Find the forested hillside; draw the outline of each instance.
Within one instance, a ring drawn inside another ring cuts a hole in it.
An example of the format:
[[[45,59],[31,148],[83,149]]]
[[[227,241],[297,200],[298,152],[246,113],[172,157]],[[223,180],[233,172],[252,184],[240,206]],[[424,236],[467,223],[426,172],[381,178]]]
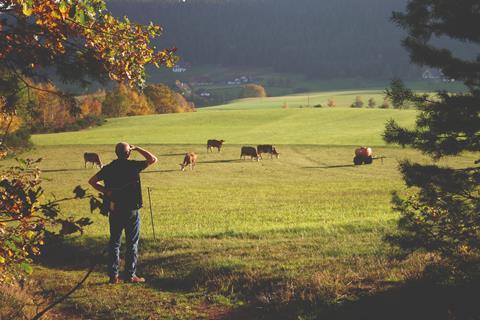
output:
[[[421,77],[419,69],[409,64],[407,55],[400,45],[401,31],[389,21],[392,10],[402,10],[406,4],[406,0],[339,0],[331,1],[309,0],[191,0],[182,1],[174,0],[138,1],[134,0],[114,0],[109,2],[109,8],[117,15],[128,15],[131,19],[144,23],[151,21],[163,25],[166,33],[161,38],[161,46],[175,46],[183,60],[193,65],[208,65],[266,67],[270,67],[277,71],[301,73],[318,78],[349,77],[363,77],[373,79],[388,79],[394,76],[409,78]]]

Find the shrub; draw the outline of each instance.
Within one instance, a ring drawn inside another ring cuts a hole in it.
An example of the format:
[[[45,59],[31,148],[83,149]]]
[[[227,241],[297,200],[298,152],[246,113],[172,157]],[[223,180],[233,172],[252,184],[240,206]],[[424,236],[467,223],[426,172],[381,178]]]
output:
[[[86,191],[79,187],[75,188],[75,197],[58,200],[45,200],[43,196],[45,192],[41,185],[40,172],[36,165],[40,160],[38,160],[19,160],[18,165],[5,170],[0,171],[0,283],[10,282],[32,272],[30,264],[32,255],[39,255],[44,241],[48,238],[54,238],[58,239],[66,235],[78,232],[82,233],[84,227],[92,223],[88,218],[75,219],[71,217],[65,219],[60,216],[59,202],[86,197]]]
[[[7,134],[4,141],[3,141],[6,145],[13,148],[28,148],[32,146],[33,146],[33,144],[30,139],[31,137],[30,133],[30,129],[25,126],[22,126],[17,130],[11,133]]]
[[[376,106],[376,102],[374,98],[373,97],[369,99],[368,102],[368,107],[370,108],[374,108]]]
[[[100,126],[104,124],[106,121],[103,116],[100,116],[90,115],[83,118],[78,119],[77,121],[64,127],[57,130],[56,132],[71,131],[77,131],[88,128],[96,126]]]
[[[240,95],[240,98],[261,97],[266,97],[267,95],[264,87],[260,85],[256,84],[248,84],[244,86],[242,91]]]
[[[361,96],[356,96],[355,101],[352,103],[351,107],[354,108],[362,108],[364,104],[363,100]]]
[[[330,107],[336,107],[336,102],[334,98],[329,98],[327,102],[327,106]]]
[[[193,104],[188,102],[182,95],[172,90],[168,86],[161,84],[153,84],[146,87],[144,91],[145,96],[147,97],[155,112],[156,113],[169,113],[190,112],[195,110]]]
[[[91,115],[100,116],[102,113],[102,104],[98,99],[94,97],[88,96],[83,99],[80,103],[80,107],[81,115],[82,117],[86,117]]]
[[[389,108],[390,107],[390,103],[389,103],[388,99],[384,99],[381,105],[380,104],[380,108],[385,109]]]
[[[91,115],[87,116],[76,121],[78,122],[75,122],[81,127],[79,128],[83,129],[95,126],[99,126],[105,123],[106,121],[104,117],[100,115]]]
[[[103,104],[103,114],[107,116],[115,117],[150,114],[153,112],[152,108],[147,98],[136,90],[128,87],[122,84],[107,92]]]

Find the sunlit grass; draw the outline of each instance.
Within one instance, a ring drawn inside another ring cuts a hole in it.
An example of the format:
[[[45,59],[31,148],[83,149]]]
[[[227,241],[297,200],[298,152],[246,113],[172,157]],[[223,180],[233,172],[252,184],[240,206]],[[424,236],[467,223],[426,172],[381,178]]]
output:
[[[97,213],[90,214],[88,200],[62,204],[64,214],[91,218],[94,223],[79,237],[45,255],[46,261],[36,276],[45,288],[65,292],[92,259],[100,263],[91,280],[62,306],[89,319],[144,319],[151,314],[173,319],[212,318],[210,312],[223,312],[250,302],[269,304],[332,302],[356,297],[359,293],[380,290],[388,283],[402,281],[420,272],[426,261],[421,254],[403,262],[391,257],[394,250],[382,241],[385,235],[395,230],[398,215],[391,210],[391,191],[407,192],[397,167],[400,159],[429,162],[429,158],[413,150],[385,146],[380,135],[386,120],[391,117],[411,126],[416,111],[341,108],[325,109],[266,109],[255,110],[203,110],[196,113],[112,119],[103,127],[81,132],[34,136],[38,147],[21,156],[44,158],[40,164],[47,196],[61,198],[70,195],[76,185],[87,187],[87,180],[99,169],[83,166],[83,152],[97,152],[105,164],[114,159],[114,144],[122,140],[142,145],[159,157],[159,162],[142,173],[144,207],[141,216],[142,231],[138,272],[149,280],[145,286],[120,286],[114,290],[128,304],[122,304],[111,298],[112,290],[105,284],[104,251],[108,238],[108,219]],[[259,162],[239,159],[242,144],[276,143],[280,159],[265,159]],[[382,161],[376,159],[372,165],[352,166],[353,151],[357,145],[373,146],[374,155],[387,157]],[[196,170],[181,172],[179,165],[186,151],[195,151],[199,156]],[[460,167],[470,166],[475,158],[471,154],[460,157],[443,159],[440,163]],[[205,141],[215,137],[227,140],[221,152],[206,153]],[[151,190],[152,211],[156,233],[153,238],[147,187]],[[5,167],[14,163],[11,159],[0,163]]]
[[[193,113],[154,115],[134,117],[109,119],[104,126],[82,131],[53,134],[34,135],[33,140],[36,145],[102,144],[108,143],[113,144],[123,140],[133,143],[164,144],[204,144],[209,139],[215,138],[224,140],[229,144],[306,144],[329,145],[363,145],[380,146],[385,144],[381,137],[386,122],[393,118],[403,125],[412,125],[416,114],[415,110],[327,108],[283,109],[279,108],[273,109],[264,108],[241,110],[231,110],[215,109],[203,110]]]

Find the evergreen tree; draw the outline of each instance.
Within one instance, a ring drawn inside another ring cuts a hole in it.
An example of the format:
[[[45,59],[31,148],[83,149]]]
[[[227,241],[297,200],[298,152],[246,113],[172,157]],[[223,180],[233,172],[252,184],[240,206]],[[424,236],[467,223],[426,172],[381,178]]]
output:
[[[480,58],[468,59],[458,56],[451,50],[436,46],[438,37],[447,37],[453,40],[479,45],[480,41],[480,1],[474,0],[456,2],[440,0],[409,0],[405,13],[394,12],[392,19],[409,33],[402,43],[410,55],[412,62],[441,70],[446,77],[463,82],[468,89],[463,93],[438,92],[434,99],[415,94],[398,83],[387,92],[392,101],[401,105],[403,100],[415,103],[420,110],[414,130],[403,128],[393,121],[388,122],[383,138],[389,143],[395,143],[420,150],[435,159],[447,156],[458,155],[467,151],[477,156],[480,149]],[[477,160],[468,167],[459,169],[434,165],[423,165],[406,161],[401,162],[400,170],[408,187],[415,187],[415,194],[406,200],[394,195],[394,208],[401,213],[399,232],[386,238],[391,242],[409,251],[421,249],[437,253],[447,261],[453,262],[458,266],[460,262],[475,260],[480,257],[480,169]]]

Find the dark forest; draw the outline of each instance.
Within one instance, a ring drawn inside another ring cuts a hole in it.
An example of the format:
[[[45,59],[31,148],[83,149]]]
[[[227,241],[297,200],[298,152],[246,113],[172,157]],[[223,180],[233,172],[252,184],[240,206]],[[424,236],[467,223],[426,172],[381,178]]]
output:
[[[410,65],[408,56],[401,46],[402,31],[390,21],[391,12],[402,8],[406,5],[406,0],[337,0],[333,1],[303,0],[189,0],[184,2],[178,1],[109,1],[109,8],[118,16],[128,15],[130,19],[143,23],[153,22],[161,24],[165,31],[157,46],[176,46],[183,61],[194,66],[210,65],[271,68],[276,71],[304,74],[313,78],[332,78],[359,77],[373,79],[389,79],[393,77],[416,78],[420,76],[419,67]]]

